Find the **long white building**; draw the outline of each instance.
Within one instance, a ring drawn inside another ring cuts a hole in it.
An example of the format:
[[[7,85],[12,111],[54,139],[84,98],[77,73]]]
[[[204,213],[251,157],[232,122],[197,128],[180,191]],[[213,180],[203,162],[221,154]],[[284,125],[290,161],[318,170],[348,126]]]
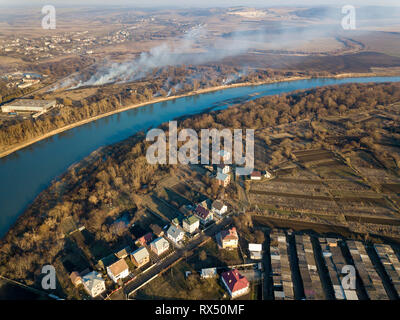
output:
[[[2,106],[1,107],[2,112],[45,112],[51,108],[56,106],[56,100],[46,100],[24,99],[17,99],[12,102],[6,104]]]

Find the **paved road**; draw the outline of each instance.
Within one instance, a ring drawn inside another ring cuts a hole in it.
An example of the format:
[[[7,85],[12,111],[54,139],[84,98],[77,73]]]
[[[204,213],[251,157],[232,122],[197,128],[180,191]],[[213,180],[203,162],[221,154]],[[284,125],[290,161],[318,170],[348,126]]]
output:
[[[232,223],[232,219],[229,217],[227,217],[218,224],[214,224],[210,227],[202,234],[197,238],[193,240],[184,248],[178,249],[172,254],[160,262],[154,267],[147,272],[139,274],[137,278],[124,287],[124,292],[128,295],[134,291],[143,284],[162,271],[168,268],[181,257],[184,257],[185,252],[189,252],[197,247],[201,243],[208,238],[213,237],[222,229],[227,227],[228,225]]]

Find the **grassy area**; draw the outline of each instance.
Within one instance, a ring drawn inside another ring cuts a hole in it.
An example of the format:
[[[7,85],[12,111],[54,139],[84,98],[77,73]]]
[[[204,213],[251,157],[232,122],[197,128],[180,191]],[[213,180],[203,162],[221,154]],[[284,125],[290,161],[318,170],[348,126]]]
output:
[[[188,262],[194,269],[199,270],[203,268],[214,267],[225,267],[230,265],[234,265],[243,263],[242,259],[241,259],[239,254],[238,249],[232,250],[225,250],[219,249],[216,242],[213,240],[208,242],[202,247],[197,249],[191,258],[188,259]],[[201,260],[199,257],[201,251],[205,251],[207,256],[205,260]]]
[[[183,261],[173,266],[169,271],[158,277],[141,289],[135,294],[135,299],[188,299],[204,300],[206,299],[217,300],[224,299],[225,291],[221,286],[219,282],[219,277],[212,279],[202,279],[190,265],[184,261]],[[187,278],[185,278],[185,271],[190,271],[193,273]]]

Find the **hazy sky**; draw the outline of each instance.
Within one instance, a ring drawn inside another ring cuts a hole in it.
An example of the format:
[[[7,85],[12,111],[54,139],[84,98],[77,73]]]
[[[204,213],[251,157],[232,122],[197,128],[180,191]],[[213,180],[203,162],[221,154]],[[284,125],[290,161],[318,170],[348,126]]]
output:
[[[50,4],[55,6],[59,5],[64,6],[91,5],[127,5],[144,7],[163,6],[193,7],[238,6],[269,6],[292,5],[310,6],[315,5],[335,5],[348,4],[357,6],[358,5],[373,5],[400,6],[400,0],[277,0],[273,1],[269,0],[111,0],[113,1],[107,0],[0,0],[0,6],[42,6],[46,4]]]

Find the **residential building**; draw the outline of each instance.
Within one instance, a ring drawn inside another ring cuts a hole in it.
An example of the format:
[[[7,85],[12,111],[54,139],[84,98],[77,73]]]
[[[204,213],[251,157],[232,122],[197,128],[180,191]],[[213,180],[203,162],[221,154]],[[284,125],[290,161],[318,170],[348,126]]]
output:
[[[119,251],[115,253],[115,256],[119,259],[123,259],[127,257],[130,253],[131,252],[131,248],[128,246]]]
[[[82,280],[81,276],[80,275],[77,271],[73,271],[70,275],[71,282],[73,283],[75,287],[76,287],[83,283]]]
[[[120,259],[115,255],[117,254],[113,253],[99,260],[98,263],[99,266],[106,271],[108,266],[109,266],[118,261]]]
[[[218,200],[217,200],[212,203],[212,211],[220,216],[222,216],[226,213],[228,208],[227,207],[222,201]]]
[[[217,172],[227,174],[230,172],[230,167],[228,165],[222,164],[218,164],[217,167]]]
[[[204,225],[213,220],[213,213],[201,205],[197,205],[196,209],[195,210],[195,214],[199,219],[201,223],[202,224]]]
[[[118,260],[118,261],[107,267],[107,273],[114,282],[117,284],[118,280],[126,278],[129,274],[129,268],[125,260],[123,259]]]
[[[217,269],[215,268],[205,268],[201,270],[201,278],[205,279],[208,278],[213,278],[217,276]]]
[[[131,257],[132,262],[139,268],[147,264],[150,260],[150,255],[146,247],[142,247],[132,252]]]
[[[262,244],[249,243],[248,249],[249,249],[250,254],[250,258],[254,260],[258,260],[262,259]]]
[[[216,176],[216,179],[218,183],[218,185],[225,187],[229,185],[230,181],[230,176],[231,175],[219,172],[218,172]]]
[[[196,216],[192,215],[189,216],[182,221],[183,230],[191,234],[195,232],[199,227],[200,223],[200,221]]]
[[[251,180],[261,180],[262,174],[261,176],[261,172],[257,171],[253,171],[251,174],[251,177],[250,175]]]
[[[148,245],[151,241],[153,237],[153,234],[150,232],[146,234],[138,239],[137,242],[138,243],[143,246]]]
[[[88,294],[92,297],[96,297],[102,293],[106,290],[105,283],[104,279],[102,278],[101,274],[95,271],[92,271],[82,277],[82,282],[84,287]]]
[[[272,174],[270,172],[266,171],[265,172],[264,177],[268,179],[272,178]]]
[[[246,277],[241,275],[236,269],[233,269],[233,270],[222,273],[221,277],[222,281],[222,282],[226,288],[229,294],[232,298],[236,298],[243,295],[247,294],[250,290],[250,284]]]
[[[217,234],[217,241],[220,247],[224,249],[234,249],[238,247],[238,240],[239,240],[236,228],[232,226],[232,228],[228,230],[224,230]]]
[[[183,231],[179,226],[171,225],[167,232],[167,237],[176,244],[182,240],[183,240],[184,236],[184,232]]]
[[[165,252],[169,249],[169,243],[165,238],[161,237],[160,237],[151,242],[150,246],[151,250],[159,256]]]

